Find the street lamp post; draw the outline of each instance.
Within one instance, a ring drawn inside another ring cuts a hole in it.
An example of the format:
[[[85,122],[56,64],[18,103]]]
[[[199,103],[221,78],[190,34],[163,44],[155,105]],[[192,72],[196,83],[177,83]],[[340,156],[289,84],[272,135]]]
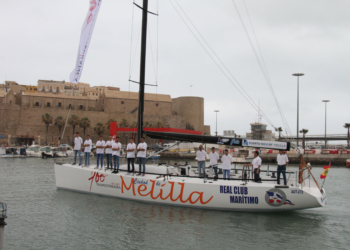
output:
[[[215,113],[216,111],[216,133],[215,131],[217,137],[217,112],[218,114],[219,110],[214,110]]]
[[[298,145],[299,139],[299,77],[304,75],[304,73],[295,73],[291,75],[296,76],[297,76],[297,149],[299,145],[299,143]]]
[[[330,102],[330,100],[323,100],[321,101],[325,103],[325,150],[327,147],[326,132],[326,126],[327,122],[326,124],[327,118],[327,102]]]

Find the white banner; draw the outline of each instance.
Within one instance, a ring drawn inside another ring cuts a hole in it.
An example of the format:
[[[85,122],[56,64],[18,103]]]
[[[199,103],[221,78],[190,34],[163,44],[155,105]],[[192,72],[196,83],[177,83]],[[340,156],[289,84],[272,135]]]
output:
[[[77,58],[76,63],[76,65],[73,71],[71,72],[70,77],[70,82],[74,83],[78,83],[82,73],[85,58],[86,58],[87,53],[89,45],[92,35],[94,27],[102,0],[89,0],[90,2],[90,6],[85,20],[82,27],[80,41]]]
[[[279,150],[279,149],[283,150],[287,150],[288,145],[287,142],[273,141],[266,141],[256,140],[244,139],[242,145],[244,147],[254,147],[259,148],[274,149]]]

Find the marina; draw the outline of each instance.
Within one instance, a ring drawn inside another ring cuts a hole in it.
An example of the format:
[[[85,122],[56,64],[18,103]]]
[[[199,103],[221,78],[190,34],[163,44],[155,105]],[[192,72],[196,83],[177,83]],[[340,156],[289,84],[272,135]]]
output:
[[[247,249],[348,249],[350,228],[348,190],[350,174],[350,125],[347,120],[348,92],[347,76],[341,68],[348,52],[345,45],[348,38],[334,35],[329,30],[336,30],[341,34],[348,34],[341,24],[349,19],[344,11],[349,3],[334,5],[312,2],[302,10],[300,3],[291,1],[275,4],[244,1],[214,2],[171,0],[164,2],[144,0],[117,2],[98,0],[78,2],[43,4],[32,3],[31,17],[27,17],[26,45],[15,34],[24,34],[23,25],[16,26],[24,17],[5,14],[4,34],[11,30],[13,45],[2,39],[4,80],[0,87],[0,249],[6,249]],[[22,53],[24,59],[31,58],[32,62],[24,69],[7,66]],[[17,13],[17,6],[10,2],[3,6],[7,13]],[[58,26],[51,9],[66,16]],[[317,15],[324,17],[326,12],[330,29],[323,26]],[[39,42],[30,42],[30,36],[40,37]],[[78,42],[78,50],[71,48],[72,41]],[[81,12],[83,2],[88,9]],[[15,78],[9,81],[5,73]]]

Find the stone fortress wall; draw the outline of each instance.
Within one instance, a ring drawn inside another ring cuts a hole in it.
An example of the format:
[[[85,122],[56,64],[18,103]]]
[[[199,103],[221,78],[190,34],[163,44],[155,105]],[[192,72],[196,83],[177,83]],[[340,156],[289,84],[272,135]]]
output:
[[[11,143],[18,143],[24,142],[30,144],[34,140],[37,144],[40,139],[41,144],[46,142],[46,128],[42,120],[42,115],[47,113],[51,115],[54,120],[57,116],[61,116],[65,122],[68,115],[76,115],[80,118],[87,117],[91,122],[90,128],[86,128],[86,134],[95,134],[94,141],[97,141],[97,136],[93,129],[97,123],[102,123],[106,127],[104,135],[104,139],[108,139],[109,131],[106,125],[108,120],[113,119],[119,124],[123,119],[127,120],[130,124],[136,122],[138,110],[138,92],[132,92],[120,91],[116,87],[117,91],[106,91],[101,95],[97,96],[71,96],[59,94],[38,92],[39,93],[23,92],[19,93],[19,100],[16,105],[12,100],[11,105],[9,102],[0,104],[0,134],[5,138],[0,138],[0,145],[8,142],[8,135],[11,135]],[[152,123],[154,127],[159,122],[165,126],[175,128],[185,129],[187,124],[192,125],[195,130],[201,131],[209,136],[210,132],[210,127],[204,125],[204,99],[200,97],[180,97],[172,99],[170,95],[153,94],[145,93],[144,122]],[[58,127],[53,124],[48,128],[48,143],[51,143],[53,137],[56,145],[60,136]],[[73,134],[73,128],[68,124],[63,138],[61,138],[61,143],[68,143],[68,135],[71,141]],[[75,130],[80,132],[83,136],[83,129],[77,126]]]

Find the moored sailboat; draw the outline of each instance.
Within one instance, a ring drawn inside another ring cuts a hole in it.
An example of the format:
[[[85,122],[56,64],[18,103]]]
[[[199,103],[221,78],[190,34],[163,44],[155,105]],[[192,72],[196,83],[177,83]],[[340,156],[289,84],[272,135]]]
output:
[[[146,176],[139,177],[132,173],[131,175],[126,173],[127,165],[121,165],[119,174],[105,170],[95,170],[94,166],[84,167],[56,162],[54,163],[56,183],[57,188],[87,193],[161,204],[211,209],[241,211],[284,211],[320,207],[326,206],[327,202],[325,190],[319,186],[315,179],[311,180],[311,172],[302,159],[302,163],[299,171],[288,172],[288,178],[287,185],[276,185],[276,179],[268,177],[262,179],[260,184],[252,181],[252,169],[247,167],[237,170],[237,174],[231,172],[231,180],[217,179],[211,174],[199,178],[195,168],[187,164],[183,165],[177,164],[171,165],[146,165]],[[228,145],[239,147],[244,146],[254,148],[262,148],[290,150],[290,143],[282,142],[247,140],[199,135],[153,132],[143,130],[143,121],[146,51],[148,0],[143,0],[142,10],[143,14],[141,52],[139,103],[138,114],[138,125],[137,142],[144,135],[156,139],[169,139],[179,141],[187,141]],[[307,170],[309,174],[305,180],[302,174]]]

